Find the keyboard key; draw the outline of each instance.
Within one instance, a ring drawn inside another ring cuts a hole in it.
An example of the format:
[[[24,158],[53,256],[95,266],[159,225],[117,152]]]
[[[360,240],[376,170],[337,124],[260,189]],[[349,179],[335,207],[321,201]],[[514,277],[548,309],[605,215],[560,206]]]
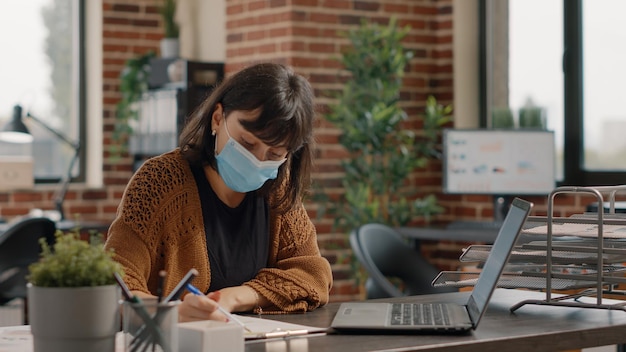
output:
[[[449,325],[450,321],[447,308],[444,304],[425,304],[398,303],[392,304],[391,321],[391,325]]]

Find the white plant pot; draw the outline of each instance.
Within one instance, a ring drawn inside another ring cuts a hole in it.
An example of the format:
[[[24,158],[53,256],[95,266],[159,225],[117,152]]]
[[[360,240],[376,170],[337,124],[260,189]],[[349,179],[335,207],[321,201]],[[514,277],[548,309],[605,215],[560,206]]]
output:
[[[163,38],[160,42],[160,53],[162,58],[179,58],[179,38]]]
[[[38,287],[28,283],[28,316],[34,343],[34,352],[98,351],[107,352],[114,352],[116,334],[120,327],[120,315],[119,306],[120,294],[118,285],[72,288]]]

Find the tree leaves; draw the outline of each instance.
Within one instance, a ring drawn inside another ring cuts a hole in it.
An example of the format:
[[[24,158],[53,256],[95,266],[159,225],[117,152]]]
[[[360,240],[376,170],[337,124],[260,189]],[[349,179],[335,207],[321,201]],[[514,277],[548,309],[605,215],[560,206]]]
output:
[[[329,213],[335,216],[337,226],[349,230],[365,223],[376,222],[396,226],[404,225],[416,216],[426,216],[442,211],[436,204],[436,198],[428,197],[414,201],[407,201],[413,194],[406,191],[408,179],[415,169],[424,166],[433,153],[441,126],[448,121],[451,107],[438,105],[434,97],[428,97],[424,120],[424,132],[419,136],[413,131],[403,129],[402,123],[407,119],[407,114],[399,105],[400,93],[406,65],[413,56],[412,52],[404,48],[402,41],[410,28],[398,28],[396,19],[391,19],[387,26],[367,23],[364,19],[360,26],[343,34],[352,44],[342,55],[340,60],[350,77],[338,95],[336,104],[332,104],[326,118],[342,131],[338,140],[351,156],[341,162],[346,175],[343,184],[345,193],[340,201],[329,203]]]

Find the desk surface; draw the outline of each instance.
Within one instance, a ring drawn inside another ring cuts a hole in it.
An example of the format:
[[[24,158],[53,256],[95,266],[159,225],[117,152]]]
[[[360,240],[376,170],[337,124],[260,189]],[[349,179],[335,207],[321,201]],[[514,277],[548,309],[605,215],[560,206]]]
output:
[[[546,294],[532,291],[497,289],[487,311],[476,330],[466,335],[341,335],[337,334],[247,343],[245,351],[339,351],[343,352],[360,351],[478,351],[483,352],[513,350],[554,351],[626,343],[626,312],[615,310],[529,305],[523,306],[514,313],[510,313],[510,307],[526,299],[544,299]],[[278,316],[266,316],[266,318],[312,326],[324,327],[329,326],[340,304],[332,303],[309,313]],[[468,292],[442,294],[390,299],[387,301],[430,301],[443,299],[461,303],[466,303]]]
[[[529,305],[524,306],[510,314],[510,307],[526,299],[544,299],[546,294],[530,291],[497,289],[486,313],[476,330],[464,335],[345,335],[335,334],[252,341],[245,343],[245,351],[252,352],[261,351],[265,352],[278,351],[282,352],[333,351],[348,352],[359,351],[476,351],[480,352],[521,351],[557,351],[626,343],[626,311],[617,310]],[[265,315],[264,318],[311,326],[328,327],[339,307],[339,303],[333,303],[309,313],[281,315]],[[28,327],[21,326],[8,335],[8,340],[4,341],[0,333],[0,352],[32,352],[32,344],[28,338],[29,332]],[[468,292],[386,299],[382,301],[448,301],[466,303]],[[122,339],[119,338],[117,351],[121,351]]]
[[[399,227],[395,229],[405,237],[414,240],[441,240],[477,243],[493,244],[499,232],[499,229],[492,228],[478,229],[473,228],[469,229],[434,227]],[[537,235],[529,235],[521,233],[517,243],[524,243],[537,239]]]
[[[492,244],[495,240],[499,231],[498,229],[453,229],[441,227],[400,227],[395,229],[404,236],[413,240],[442,240],[468,242],[478,242]]]
[[[77,228],[87,231],[93,230],[99,232],[105,232],[108,230],[109,224],[101,222],[86,222],[67,220],[61,220],[55,222],[56,228],[63,231],[68,231],[73,230]],[[3,233],[10,228],[13,222],[8,222],[4,223],[0,223],[0,234]]]

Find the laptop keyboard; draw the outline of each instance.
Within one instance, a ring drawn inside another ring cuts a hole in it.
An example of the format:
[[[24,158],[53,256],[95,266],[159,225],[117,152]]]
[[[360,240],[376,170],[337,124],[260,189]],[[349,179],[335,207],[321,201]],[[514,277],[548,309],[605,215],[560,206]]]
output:
[[[450,324],[446,305],[438,303],[427,304],[411,303],[392,303],[391,321],[391,325],[401,325],[405,326],[414,325],[440,325],[444,326]]]

